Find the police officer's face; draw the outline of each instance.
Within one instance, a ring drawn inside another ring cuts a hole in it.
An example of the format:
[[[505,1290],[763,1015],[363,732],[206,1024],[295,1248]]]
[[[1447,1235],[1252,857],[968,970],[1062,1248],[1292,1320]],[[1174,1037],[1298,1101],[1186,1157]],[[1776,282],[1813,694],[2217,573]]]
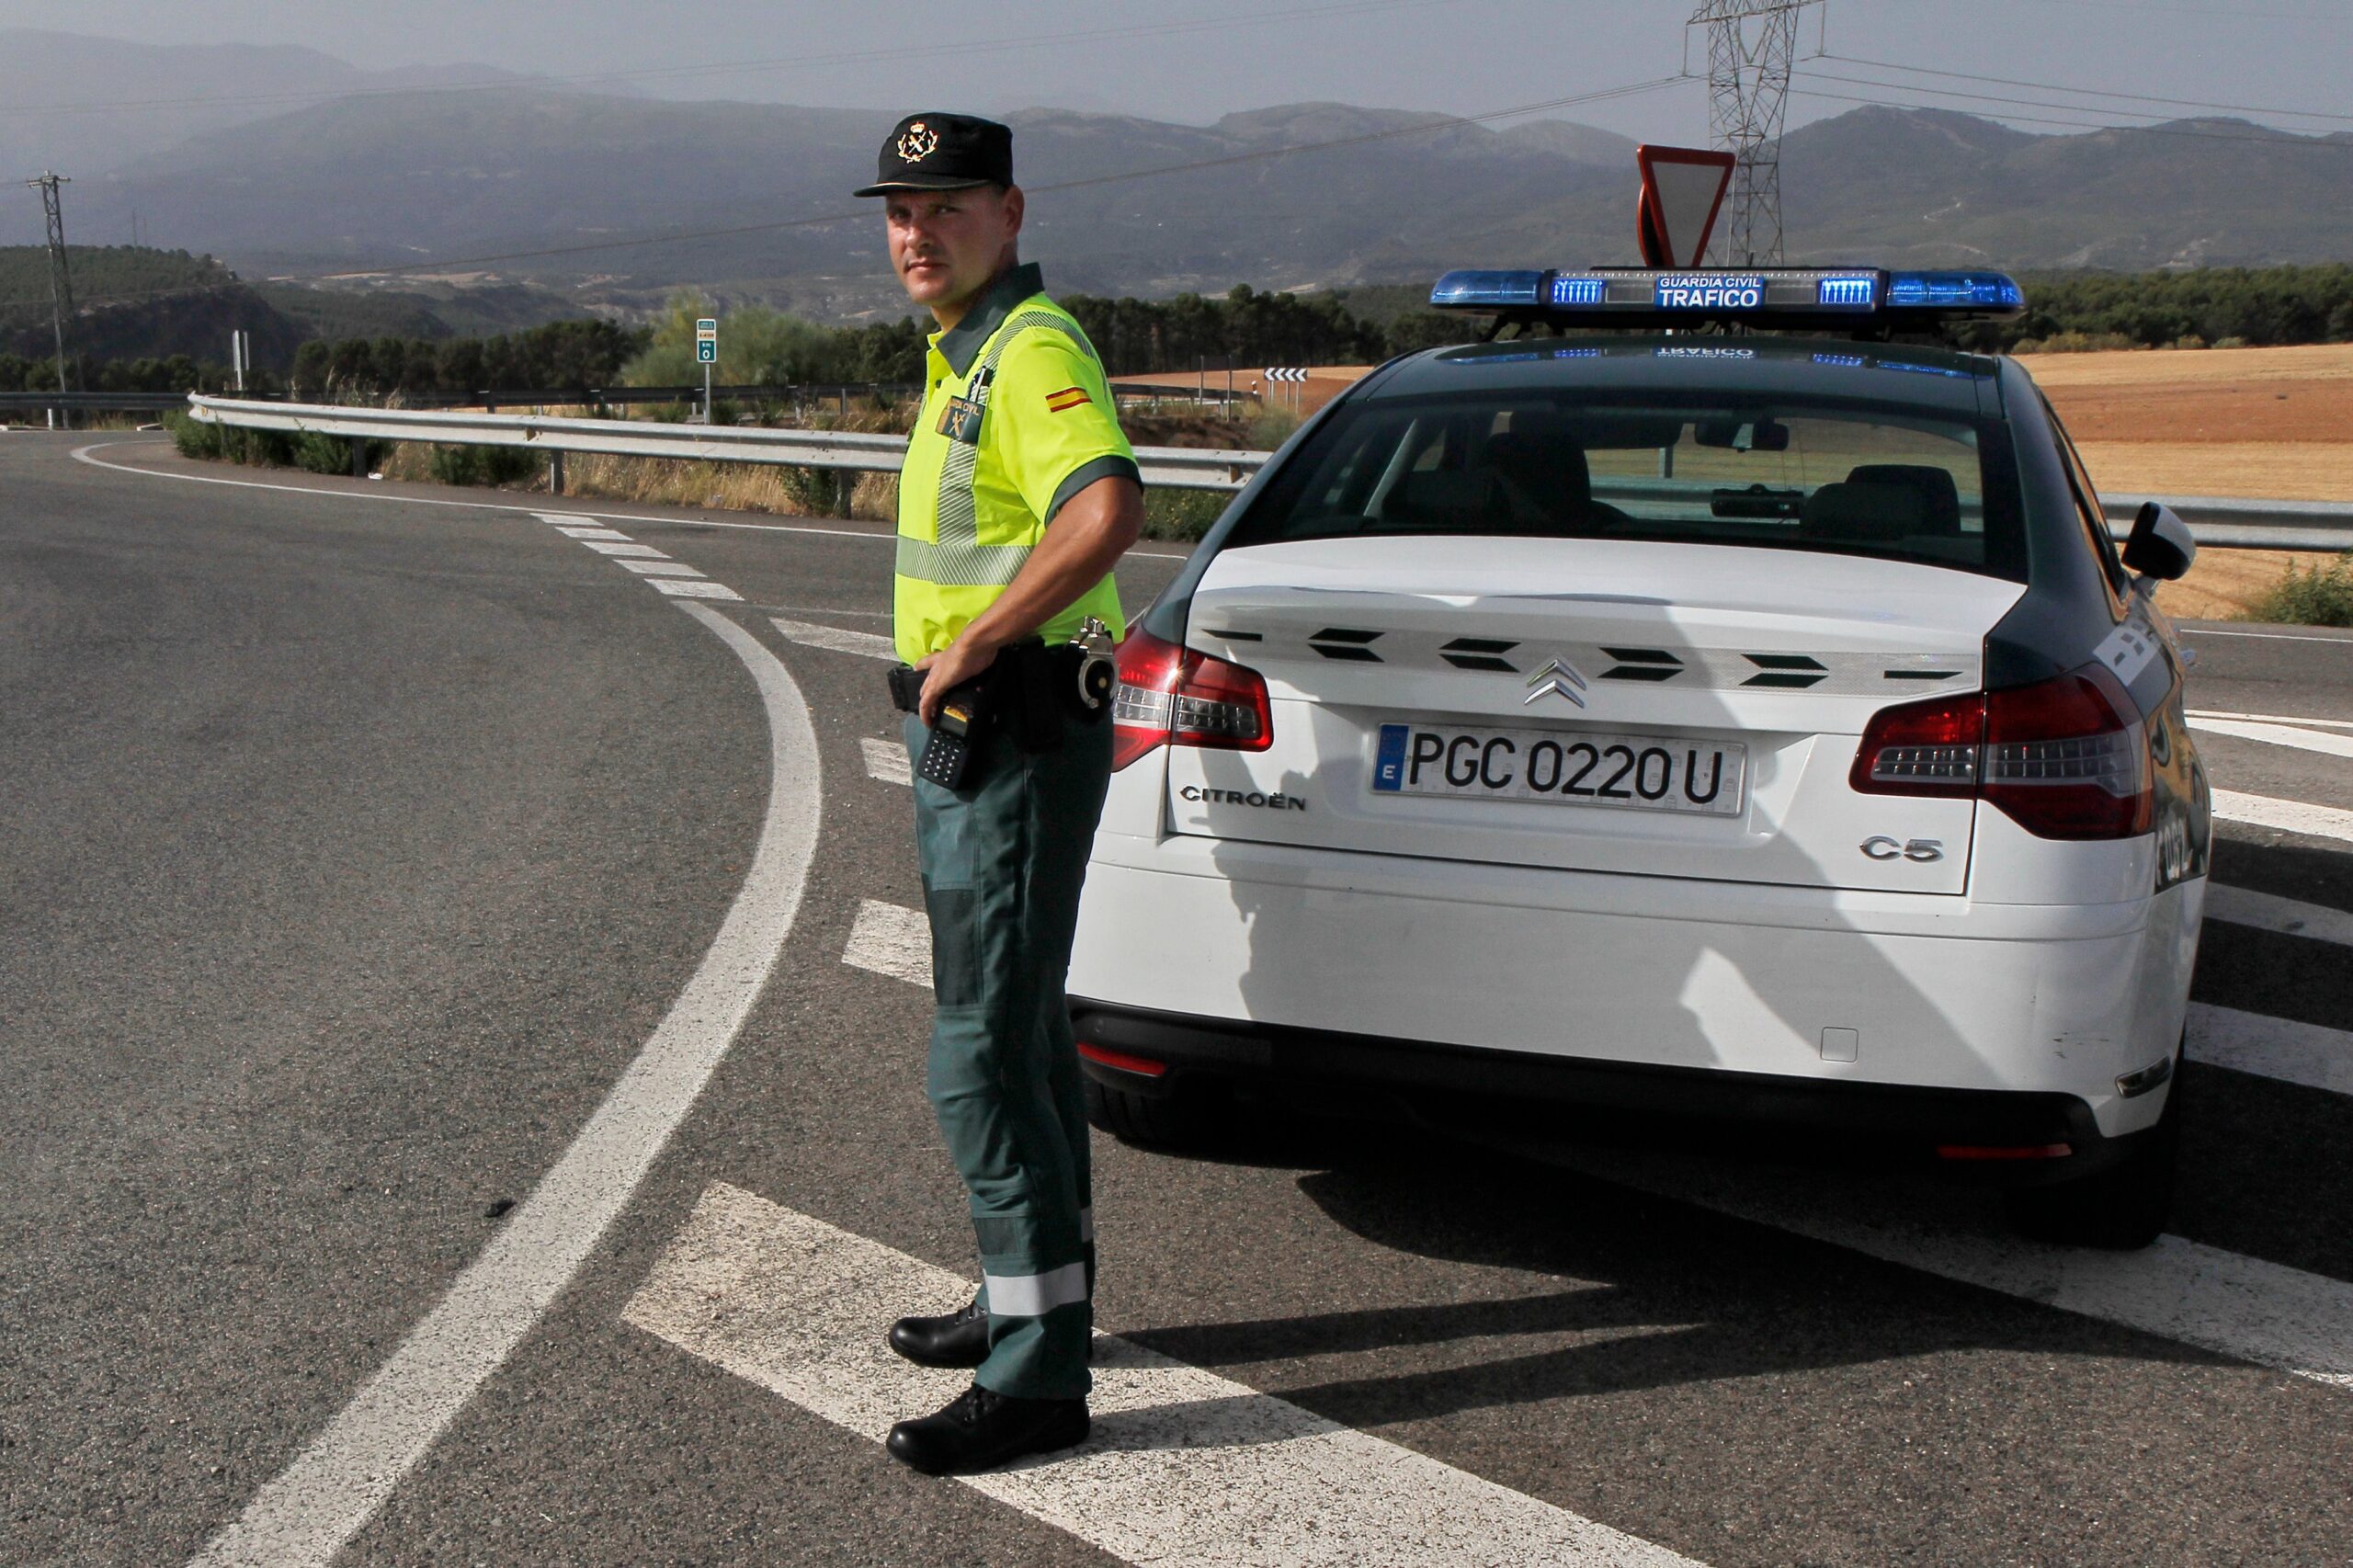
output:
[[[1019,189],[983,187],[959,190],[892,193],[885,205],[892,261],[912,301],[937,308],[959,305],[982,290],[1010,259],[1021,222],[1023,199]]]

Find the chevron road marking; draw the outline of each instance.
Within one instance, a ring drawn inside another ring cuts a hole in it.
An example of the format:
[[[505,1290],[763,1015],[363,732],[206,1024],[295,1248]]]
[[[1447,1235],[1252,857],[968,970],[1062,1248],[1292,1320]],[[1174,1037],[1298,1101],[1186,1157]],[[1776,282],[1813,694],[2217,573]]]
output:
[[[652,577],[645,580],[662,594],[674,597],[742,601],[742,596],[725,585],[705,579],[691,580],[675,577]]]
[[[2342,734],[2278,723],[2243,721],[2234,719],[2193,717],[2189,722],[2194,730],[2349,758],[2353,758],[2353,734]]]
[[[2223,820],[2309,836],[2332,838],[2353,844],[2353,811],[2216,790],[2212,795],[2214,816]]]
[[[2344,1095],[2353,1095],[2353,1032],[2194,1002],[2189,1008],[2187,1051],[2189,1060]]]
[[[2205,720],[2240,721],[2251,722],[2353,731],[2353,720],[2341,720],[2220,710],[2187,710],[2187,717],[2194,722]]]
[[[841,960],[843,963],[928,988],[932,985],[930,936],[927,918],[923,912],[872,900],[862,901]]]
[[[881,782],[912,787],[911,767],[904,746],[898,742],[872,737],[861,737],[859,744],[868,776]]]
[[[2281,934],[2300,936],[2353,947],[2353,913],[2249,890],[2210,882],[2203,902],[2203,917]]]
[[[896,661],[897,656],[893,639],[882,635],[772,617],[772,622],[779,632],[789,640],[819,648],[878,659]]]
[[[1763,1182],[1753,1168],[1683,1156],[1576,1150],[1543,1155],[1600,1179],[1706,1208],[1953,1280],[2157,1335],[2336,1387],[2353,1390],[2353,1284],[2169,1235],[2138,1253],[2042,1245],[2005,1234],[1971,1231],[1921,1213],[1900,1191],[1873,1192],[1844,1172],[1783,1169]]]
[[[1324,1568],[1377,1563],[1388,1568],[1454,1568],[1462,1563],[1674,1568],[1692,1560],[1247,1387],[1111,1336],[1097,1337],[1092,1437],[1081,1447],[961,1483],[1127,1562],[1161,1568]],[[713,1183],[623,1312],[624,1321],[874,1442],[898,1419],[940,1406],[962,1390],[967,1373],[917,1369],[888,1352],[878,1327],[898,1314],[949,1312],[971,1299],[972,1281],[725,1184]]]

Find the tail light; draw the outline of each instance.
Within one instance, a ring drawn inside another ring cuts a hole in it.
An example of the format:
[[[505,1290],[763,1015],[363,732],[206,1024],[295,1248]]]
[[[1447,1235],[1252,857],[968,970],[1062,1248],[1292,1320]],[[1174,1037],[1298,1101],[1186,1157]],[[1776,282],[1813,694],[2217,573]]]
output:
[[[2038,837],[2082,840],[2131,837],[2150,831],[2154,821],[2154,778],[2143,725],[2127,691],[2106,668],[2091,665],[2064,676],[2020,687],[1902,705],[1874,714],[1859,746],[1849,784],[1859,794],[1975,796],[1995,805]]]
[[[1120,646],[1117,658],[1119,682],[1114,698],[1114,771],[1120,769],[1164,744],[1248,751],[1267,750],[1272,740],[1271,712],[1265,683],[1256,672],[1155,637],[1139,628]]]

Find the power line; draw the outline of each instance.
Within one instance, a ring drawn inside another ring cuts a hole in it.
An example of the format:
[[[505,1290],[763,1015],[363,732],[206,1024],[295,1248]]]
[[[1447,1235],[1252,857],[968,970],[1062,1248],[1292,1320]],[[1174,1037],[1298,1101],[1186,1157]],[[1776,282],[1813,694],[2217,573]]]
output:
[[[1816,57],[1871,68],[2036,90],[2063,93],[2078,97],[2110,98],[2179,108],[2213,109],[2353,123],[2353,115],[2271,107],[2191,100],[2102,89],[2094,89],[1874,61],[1824,51]]]
[[[836,52],[596,73],[542,75],[497,81],[163,98],[0,106],[0,115],[84,113],[176,108],[240,107],[320,102],[441,93],[514,92],[551,84],[577,85],[759,73],[926,57],[1005,52],[1034,47],[1165,37],[1262,24],[1315,20],[1464,4],[1468,0],[1351,0],[1280,11],[1260,10],[1084,30],[1064,30],[938,44],[897,45]]]
[[[2353,151],[2353,141],[2288,135],[2243,135],[2214,131],[2199,131],[2164,124],[2118,124],[2095,120],[2071,119],[2002,110],[1998,119],[2094,131],[2119,131],[2154,136],[2173,136],[2263,145]],[[1840,102],[1920,110],[1941,109],[1948,106],[1922,104],[1915,100],[1866,97],[1793,85],[1792,91],[1805,97]],[[2091,112],[2083,106],[2052,105],[2048,107]],[[1891,84],[1868,84],[1897,90],[1912,90]]]

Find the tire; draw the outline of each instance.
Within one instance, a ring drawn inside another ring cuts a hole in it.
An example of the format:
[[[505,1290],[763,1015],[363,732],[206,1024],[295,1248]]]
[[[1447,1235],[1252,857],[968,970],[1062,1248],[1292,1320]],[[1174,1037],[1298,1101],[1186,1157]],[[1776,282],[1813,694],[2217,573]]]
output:
[[[2178,1159],[2181,1079],[2178,1069],[2167,1088],[2167,1102],[2155,1127],[2135,1137],[2133,1146],[2118,1164],[2089,1177],[2013,1192],[2006,1196],[2006,1210],[2014,1229],[2029,1238],[2055,1244],[2122,1251],[2144,1248],[2164,1233],[2175,1187]]]
[[[1185,1098],[1166,1096],[1148,1096],[1105,1085],[1089,1075],[1084,1083],[1087,1120],[1094,1127],[1129,1143],[1151,1147],[1175,1147],[1197,1142],[1202,1133],[1202,1120],[1197,1106]]]

